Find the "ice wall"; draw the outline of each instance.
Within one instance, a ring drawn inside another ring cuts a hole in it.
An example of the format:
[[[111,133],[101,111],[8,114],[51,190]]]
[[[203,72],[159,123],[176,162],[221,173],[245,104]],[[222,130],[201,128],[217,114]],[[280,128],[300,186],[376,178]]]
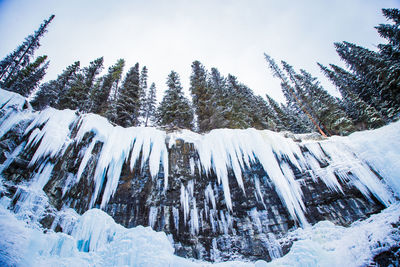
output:
[[[304,226],[308,224],[304,213],[305,209],[301,187],[292,170],[304,173],[310,173],[314,179],[323,181],[332,191],[342,192],[342,184],[357,188],[367,198],[373,196],[386,206],[394,201],[392,194],[385,183],[378,178],[362,158],[364,157],[396,192],[399,188],[396,176],[392,169],[379,162],[380,156],[372,157],[373,153],[367,152],[359,144],[368,142],[357,141],[371,136],[374,141],[378,135],[389,132],[394,140],[400,140],[399,122],[382,130],[356,134],[346,138],[333,138],[322,141],[312,141],[296,142],[277,133],[266,130],[262,131],[251,129],[242,130],[218,129],[202,135],[185,130],[167,134],[163,131],[148,127],[136,127],[126,128],[111,125],[105,118],[92,114],[80,115],[71,110],[57,110],[50,108],[40,112],[33,112],[22,97],[1,90],[2,116],[0,128],[3,135],[23,121],[30,121],[30,125],[25,129],[26,145],[22,143],[10,157],[9,161],[24,149],[33,149],[34,153],[29,165],[36,169],[35,177],[41,181],[39,187],[45,186],[52,174],[53,162],[62,157],[68,147],[81,145],[84,138],[89,138],[79,154],[79,169],[70,182],[64,186],[63,193],[67,192],[71,186],[79,181],[93,152],[95,145],[101,143],[101,149],[93,177],[94,188],[89,207],[93,207],[97,199],[101,198],[101,209],[105,206],[116,191],[124,164],[129,164],[131,171],[135,168],[141,171],[147,163],[152,180],[158,178],[159,171],[163,172],[164,191],[168,189],[168,150],[180,139],[188,143],[192,143],[199,157],[190,159],[190,169],[193,174],[196,166],[201,176],[207,177],[211,171],[216,174],[218,184],[222,185],[227,210],[231,213],[233,208],[229,183],[229,173],[232,172],[238,185],[246,196],[247,192],[243,180],[243,171],[256,163],[260,163],[271,181],[275,190],[292,218]],[[181,203],[186,223],[190,218],[195,217],[191,222],[194,233],[199,226],[196,200],[183,185],[181,195]],[[390,164],[397,165],[400,142],[394,142],[390,147],[386,147],[386,155],[392,153]],[[212,203],[213,189],[207,191],[207,197]],[[251,192],[261,197],[259,189],[256,185],[256,192]],[[353,148],[360,154],[361,158],[354,154]],[[378,156],[383,151],[375,151]],[[142,166],[136,166],[139,161]]]

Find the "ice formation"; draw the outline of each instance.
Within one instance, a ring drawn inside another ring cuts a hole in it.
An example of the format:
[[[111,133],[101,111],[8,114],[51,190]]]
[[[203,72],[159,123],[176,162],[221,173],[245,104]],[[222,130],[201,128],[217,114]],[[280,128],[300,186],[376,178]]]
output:
[[[0,167],[0,191],[4,190],[1,174],[23,150],[31,149],[35,152],[29,164],[35,171],[29,182],[19,185],[13,199],[0,198],[0,233],[4,238],[0,239],[0,265],[37,266],[103,266],[107,265],[124,266],[138,265],[143,266],[205,266],[210,264],[194,262],[173,255],[174,249],[164,233],[154,231],[149,227],[124,228],[99,209],[91,209],[81,216],[65,206],[60,212],[51,207],[43,188],[51,178],[54,167],[54,160],[64,155],[69,147],[85,144],[79,154],[79,167],[77,173],[68,178],[62,191],[63,195],[82,178],[94,152],[95,145],[101,145],[94,176],[94,191],[89,204],[92,208],[100,197],[100,208],[104,208],[116,190],[124,164],[143,172],[147,166],[152,179],[163,180],[163,191],[168,190],[168,149],[175,145],[177,138],[193,144],[199,159],[190,158],[190,174],[198,173],[206,177],[214,172],[218,181],[210,181],[205,191],[204,218],[194,194],[195,180],[180,184],[180,199],[181,209],[172,208],[173,223],[178,230],[180,211],[184,216],[184,224],[188,225],[193,236],[201,230],[203,220],[208,219],[214,233],[218,232],[225,234],[232,232],[232,212],[235,208],[232,202],[229,180],[233,175],[237,184],[246,196],[252,193],[265,208],[259,177],[251,177],[255,186],[254,192],[248,192],[244,182],[244,170],[254,164],[260,164],[269,178],[281,201],[293,219],[303,226],[307,226],[300,180],[295,179],[294,169],[311,175],[312,179],[321,180],[332,191],[343,192],[341,184],[347,184],[356,188],[367,198],[373,197],[389,208],[365,221],[355,223],[349,228],[340,227],[328,222],[321,222],[311,227],[301,228],[290,234],[297,240],[289,253],[283,257],[279,245],[272,234],[263,236],[273,261],[269,263],[259,261],[255,263],[234,262],[215,264],[223,266],[237,265],[248,266],[317,265],[324,266],[344,264],[351,266],[367,265],[373,256],[382,251],[382,246],[389,248],[399,243],[399,233],[394,233],[391,224],[399,222],[400,208],[392,194],[400,195],[400,172],[397,167],[400,162],[400,121],[377,130],[356,133],[348,137],[336,137],[321,141],[306,140],[297,142],[271,131],[218,129],[202,135],[185,130],[168,134],[155,128],[137,127],[125,128],[111,125],[102,117],[91,114],[80,115],[70,110],[61,111],[49,108],[41,112],[33,112],[24,97],[0,90],[1,119],[0,124],[0,138],[22,123],[29,124],[25,132],[27,139],[14,149]],[[56,233],[51,229],[45,234],[39,222],[48,212],[56,216],[53,225],[60,225],[64,233]],[[254,208],[249,215],[257,232],[261,234],[263,226],[260,219],[266,215]],[[216,208],[216,187],[217,182],[222,187],[226,205],[226,210]],[[161,208],[152,206],[147,220],[153,228]],[[220,256],[215,238],[212,242],[212,258],[217,261]],[[383,181],[377,177],[371,168],[381,176]],[[6,209],[13,202],[13,211]]]

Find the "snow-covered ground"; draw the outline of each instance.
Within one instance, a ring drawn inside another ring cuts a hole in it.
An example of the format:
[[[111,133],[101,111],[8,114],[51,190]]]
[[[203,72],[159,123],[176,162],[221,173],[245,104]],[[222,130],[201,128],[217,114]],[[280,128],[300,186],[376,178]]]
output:
[[[228,212],[232,208],[227,173],[229,168],[233,170],[238,184],[243,188],[242,169],[257,160],[268,173],[282,201],[293,218],[299,221],[303,227],[290,233],[292,240],[296,240],[288,254],[269,263],[263,261],[253,262],[229,262],[213,264],[219,266],[336,266],[340,265],[353,266],[367,265],[374,255],[399,244],[400,233],[391,226],[399,221],[400,207],[395,196],[400,197],[400,122],[393,123],[380,129],[356,133],[346,137],[333,137],[323,141],[304,140],[300,143],[307,148],[313,157],[303,157],[297,142],[270,131],[218,129],[202,135],[186,131],[168,134],[155,128],[133,127],[127,129],[110,125],[104,118],[91,114],[80,116],[70,110],[61,111],[49,109],[39,113],[32,111],[21,96],[0,90],[0,106],[3,112],[0,122],[0,137],[7,133],[14,125],[25,120],[32,121],[25,132],[29,137],[27,142],[20,145],[0,167],[1,171],[25,148],[39,143],[30,165],[40,164],[38,173],[26,184],[20,185],[16,193],[18,201],[13,213],[7,209],[11,199],[4,197],[0,199],[0,265],[23,266],[207,266],[211,263],[194,261],[175,256],[173,247],[165,233],[153,231],[150,227],[139,227],[127,229],[115,223],[111,217],[99,209],[92,209],[80,216],[70,209],[52,210],[42,189],[47,182],[54,166],[49,159],[61,156],[69,144],[80,141],[87,132],[94,132],[94,137],[81,154],[82,158],[78,172],[72,183],[78,182],[96,142],[104,142],[94,177],[96,189],[91,201],[96,199],[107,171],[107,182],[101,205],[105,206],[117,187],[123,163],[129,161],[132,169],[141,155],[144,163],[148,158],[151,176],[156,177],[160,171],[160,161],[164,172],[164,191],[168,186],[168,159],[166,139],[171,147],[177,138],[193,143],[200,156],[198,162],[191,161],[191,170],[195,166],[207,173],[212,170],[223,187]],[[325,221],[309,227],[305,215],[301,189],[289,167],[276,161],[274,154],[284,156],[300,170],[310,170],[332,190],[342,192],[339,181],[349,183],[357,188],[368,198],[372,195],[388,208],[364,221],[353,223],[351,227],[345,228]],[[56,221],[63,225],[64,233],[56,233],[52,230],[43,230],[38,221],[47,211],[56,214]],[[181,198],[184,213],[192,216],[192,223],[197,213],[184,209],[188,206],[187,188],[183,187]],[[325,160],[329,156],[329,168],[321,169],[315,158]],[[76,136],[70,137],[71,124],[79,127]],[[378,180],[367,165],[374,168],[382,177],[384,181]],[[213,202],[213,193],[211,188],[207,192],[209,201]],[[5,182],[0,176],[0,192]],[[192,228],[196,231],[196,222]]]

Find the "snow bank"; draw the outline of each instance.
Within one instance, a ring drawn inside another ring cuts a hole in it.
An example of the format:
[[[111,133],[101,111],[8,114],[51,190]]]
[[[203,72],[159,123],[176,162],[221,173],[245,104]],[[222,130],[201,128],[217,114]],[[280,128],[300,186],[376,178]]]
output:
[[[392,225],[399,222],[400,212],[400,204],[395,204],[378,214],[371,216],[368,220],[353,223],[349,228],[337,226],[328,221],[322,221],[309,228],[303,229],[299,228],[295,232],[291,233],[291,238],[298,239],[294,243],[289,253],[283,257],[262,266],[369,266],[374,256],[393,247],[398,246],[400,239],[400,229],[394,229]]]
[[[320,222],[314,226],[304,229],[300,228],[290,234],[289,238],[296,240],[288,254],[269,263],[258,261],[254,263],[237,261],[214,264],[203,262],[196,262],[178,257],[173,254],[174,250],[165,233],[153,231],[150,227],[138,227],[127,229],[115,223],[112,218],[101,210],[93,209],[86,212],[73,224],[71,235],[49,231],[45,234],[41,229],[33,228],[22,220],[17,220],[16,215],[0,205],[0,265],[7,266],[11,265],[20,266],[212,266],[342,266],[364,266],[369,264],[373,256],[399,244],[400,238],[399,229],[394,229],[391,225],[399,222],[400,210],[400,204],[394,204],[379,214],[375,215],[364,221],[357,222],[348,228],[337,226],[327,221]]]
[[[379,173],[396,194],[400,198],[400,120],[387,126],[374,130],[359,132],[353,134],[346,138],[340,138],[336,137],[332,139],[336,141],[336,140],[344,142],[357,156],[366,161],[373,169]]]

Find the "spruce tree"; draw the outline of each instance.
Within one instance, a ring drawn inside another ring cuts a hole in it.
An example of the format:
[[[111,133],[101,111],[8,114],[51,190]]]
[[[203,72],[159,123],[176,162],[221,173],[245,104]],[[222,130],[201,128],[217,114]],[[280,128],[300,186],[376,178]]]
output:
[[[399,61],[400,59],[400,9],[392,9],[381,9],[384,15],[387,19],[392,20],[395,24],[381,24],[374,28],[376,28],[380,36],[388,40],[388,44],[379,44],[378,47],[382,55],[388,57],[389,59]]]
[[[89,66],[83,68],[80,72],[76,74],[74,78],[71,82],[70,88],[66,94],[60,97],[58,106],[61,108],[78,109],[85,112],[90,111],[93,104],[91,97],[94,89],[97,85],[96,78],[101,71],[103,67],[103,57],[100,57],[91,62],[90,62]]]
[[[144,66],[141,71],[139,79],[139,98],[141,99],[140,104],[141,104],[140,111],[140,120],[139,125],[145,125],[146,123],[147,103],[147,99],[146,95],[148,95],[148,86],[147,82],[148,76],[148,70],[146,66]]]
[[[140,116],[141,106],[143,102],[143,99],[141,99],[140,79],[139,68],[139,63],[136,63],[127,73],[118,94],[116,105],[116,123],[124,127],[138,126],[140,122],[139,118]]]
[[[48,26],[55,16],[51,15],[48,20],[45,20],[40,26],[38,30],[33,34],[28,36],[22,44],[15,50],[4,58],[0,63],[0,87],[9,88],[13,85],[11,81],[16,81],[16,75],[17,77],[20,71],[29,65],[30,61],[34,54],[35,50],[39,48],[40,44],[40,39],[46,32]]]
[[[229,93],[226,84],[226,80],[220,73],[217,68],[211,68],[210,74],[208,78],[207,86],[212,94],[211,101],[208,106],[212,106],[213,110],[210,115],[208,125],[208,129],[212,129],[223,128],[227,127],[228,121],[225,119],[229,109],[226,104],[229,97]]]
[[[152,83],[147,94],[147,95],[144,107],[145,107],[144,120],[144,125],[145,127],[150,126],[154,126],[156,122],[156,111],[157,113],[156,104],[156,88],[155,83]]]
[[[251,90],[247,87],[239,83],[236,77],[228,73],[227,82],[227,89],[229,93],[227,104],[227,111],[225,114],[225,118],[228,122],[227,128],[238,129],[242,129],[251,127],[252,120],[250,112],[250,104],[252,95]]]
[[[304,127],[304,129],[298,129],[297,131],[308,131],[311,129],[307,125],[306,120],[304,120],[305,116],[309,119],[322,136],[326,137],[326,134],[321,128],[316,120],[309,111],[309,107],[306,107],[302,101],[297,94],[298,94],[299,86],[295,88],[289,84],[289,81],[282,71],[272,58],[268,55],[264,53],[265,58],[274,76],[281,80],[281,84],[282,90],[287,100],[288,104],[288,109],[293,113],[302,114],[298,111],[301,111],[304,115],[296,119],[304,122],[297,125]]]
[[[67,94],[68,90],[70,89],[71,83],[75,78],[76,75],[79,70],[80,62],[78,61],[73,63],[73,64],[69,66],[58,76],[56,80],[52,80],[41,85],[31,102],[32,106],[37,110],[41,110],[49,106],[56,108],[60,108],[59,101],[62,97],[62,96]]]
[[[193,127],[193,111],[190,104],[189,100],[184,96],[181,85],[179,76],[176,72],[172,71],[168,76],[167,83],[167,89],[164,94],[163,98],[158,109],[157,118],[159,125],[169,128],[173,128],[175,127],[179,128],[192,129]]]
[[[301,74],[297,75],[294,78],[301,88],[303,93],[302,98],[307,103],[310,108],[310,112],[316,117],[326,131],[331,134],[347,134],[354,131],[353,125],[351,120],[342,108],[338,99],[330,95],[320,84],[315,77],[312,77],[311,74],[304,70],[301,70]]]
[[[27,97],[35,90],[46,73],[46,69],[48,68],[49,61],[46,62],[47,56],[40,56],[32,63],[28,64],[25,68],[18,72],[16,76],[14,76],[12,80],[9,81],[11,85],[8,88],[8,90],[15,92]]]
[[[99,114],[107,117],[110,121],[115,122],[117,114],[116,113],[116,105],[119,87],[119,84],[122,74],[125,63],[124,59],[119,59],[114,66],[109,67],[108,72],[100,79],[100,83],[92,90],[91,101],[91,112]]]
[[[288,116],[275,100],[268,95],[266,95],[268,103],[271,108],[273,112],[274,121],[276,122],[276,125],[274,130],[281,131],[285,131],[290,129],[290,125],[289,118]]]
[[[376,128],[384,125],[385,121],[380,112],[367,102],[360,98],[358,94],[361,90],[362,85],[361,81],[358,81],[356,76],[335,65],[330,64],[332,70],[320,64],[318,64],[323,72],[333,83],[338,89],[342,97],[342,101],[345,111],[353,121],[355,126],[358,130],[362,130]],[[366,99],[370,101],[372,99]]]
[[[390,60],[376,52],[371,51],[367,49],[347,42],[335,44],[338,53],[346,62],[349,67],[362,81],[368,85],[368,88],[372,88],[372,91],[367,91],[363,97],[372,97],[378,99],[381,105],[380,109],[384,110],[389,118],[392,118],[400,112],[400,65],[396,61]]]
[[[210,131],[212,127],[210,123],[212,115],[215,111],[215,106],[211,104],[213,95],[209,86],[208,81],[207,72],[204,66],[198,61],[194,61],[192,64],[192,72],[190,78],[190,90],[192,97],[193,105],[195,112],[197,116],[198,127],[200,132]]]

